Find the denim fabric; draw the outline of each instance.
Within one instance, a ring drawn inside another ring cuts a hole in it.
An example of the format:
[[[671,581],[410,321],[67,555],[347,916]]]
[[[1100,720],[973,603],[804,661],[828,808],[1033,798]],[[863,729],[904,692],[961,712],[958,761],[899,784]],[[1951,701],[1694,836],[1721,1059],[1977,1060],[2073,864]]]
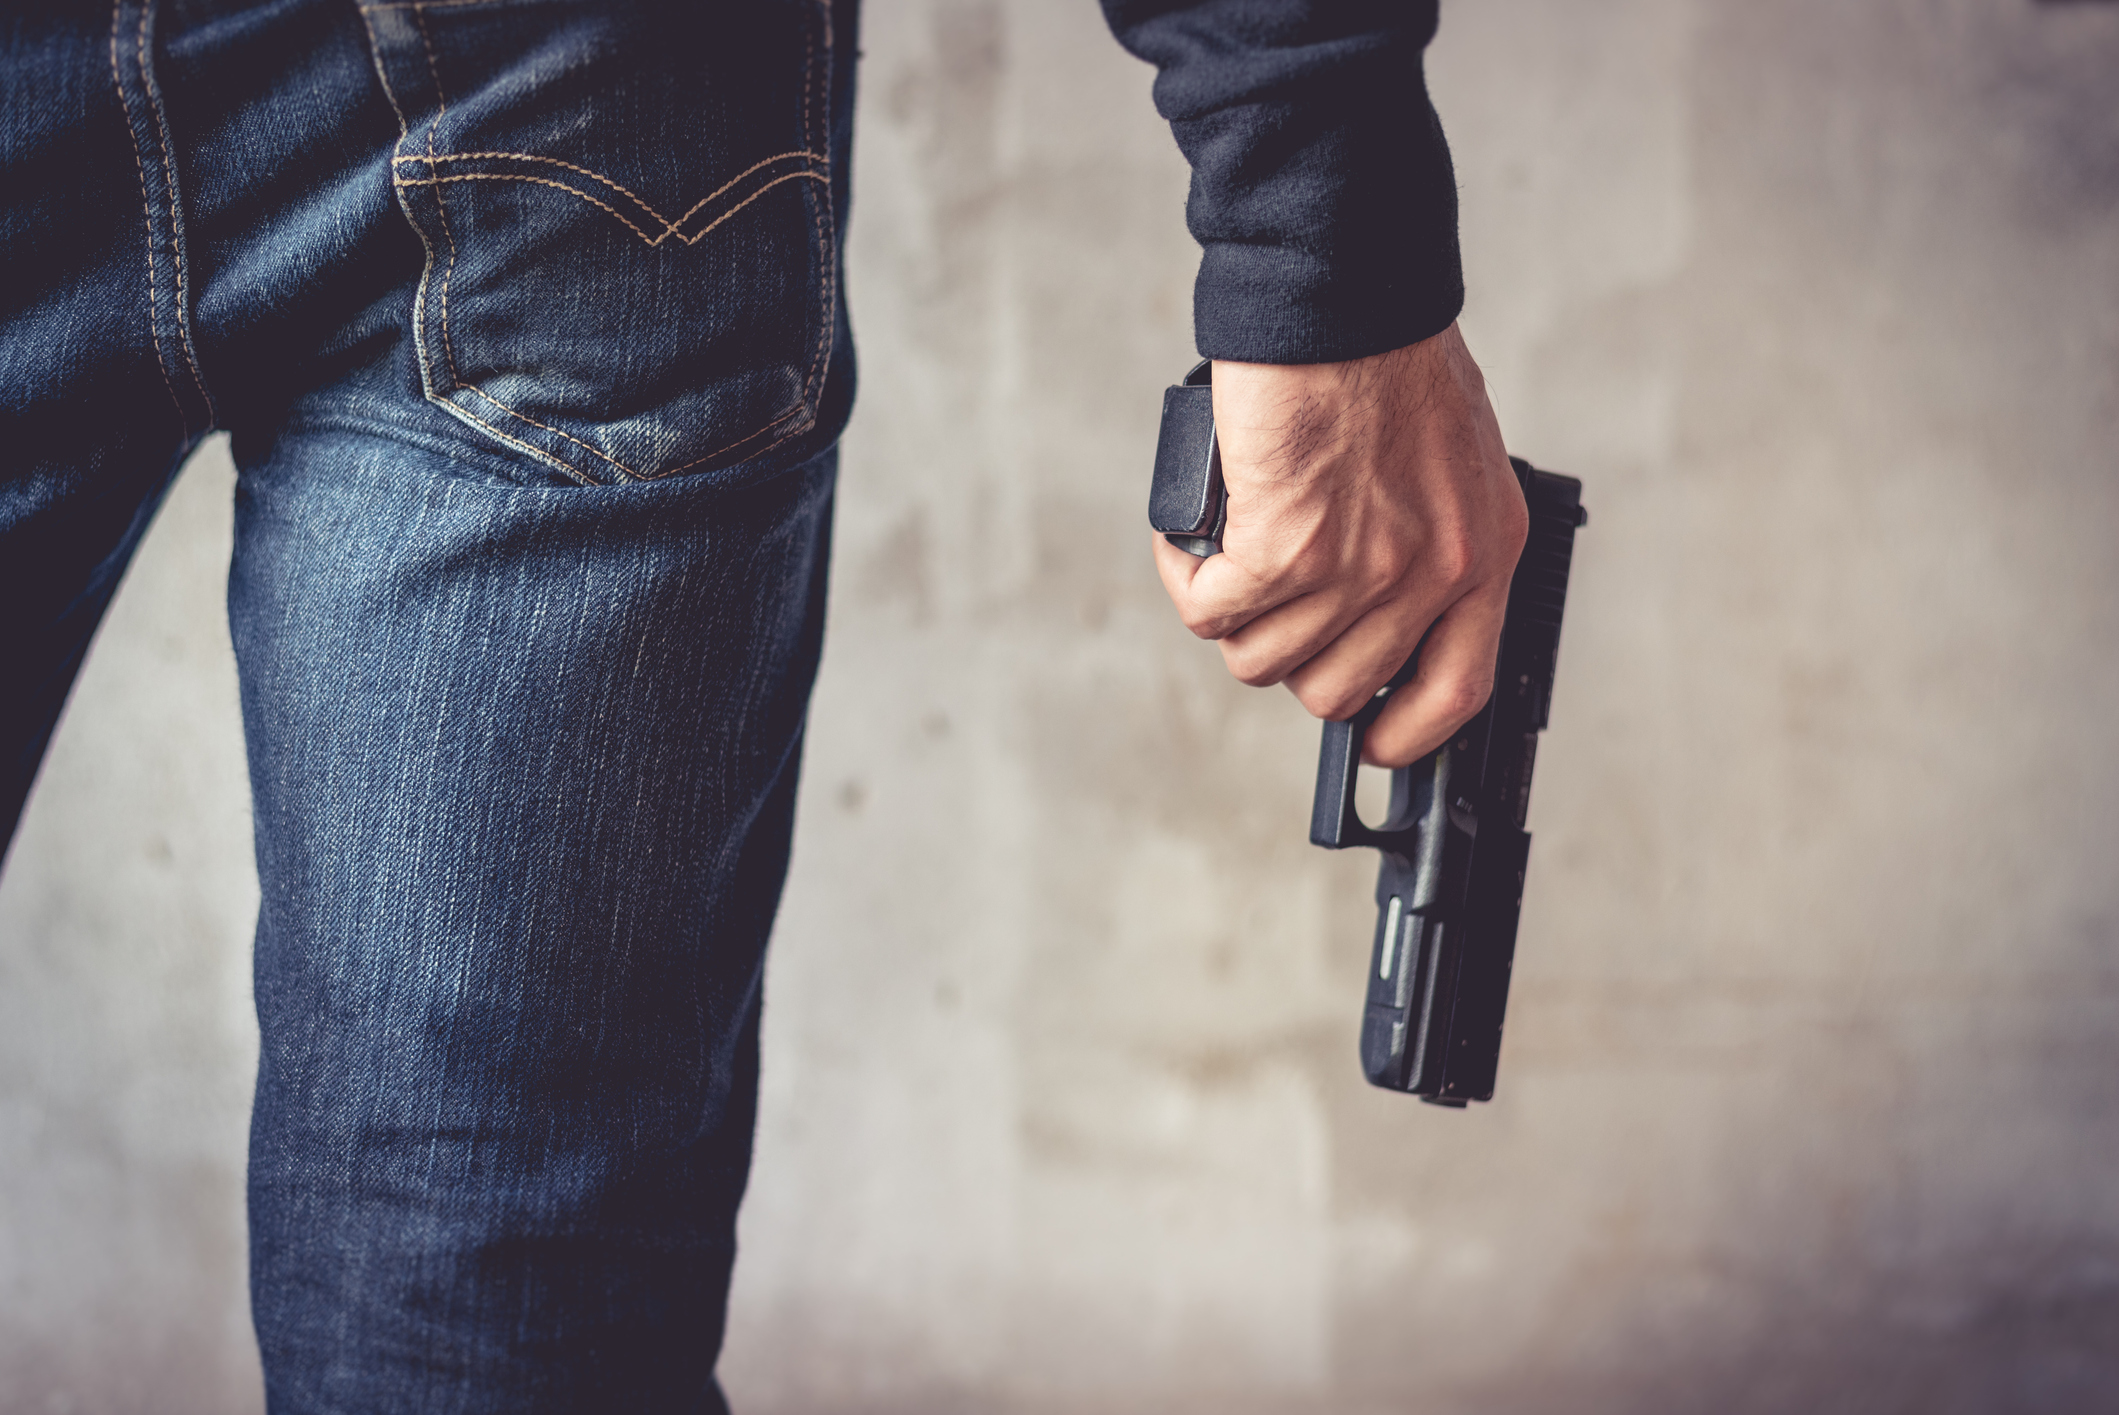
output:
[[[785,868],[804,710],[819,651],[836,438],[853,392],[839,260],[855,28],[850,0],[756,0],[722,6],[606,0],[47,0],[0,18],[0,449],[1,815],[11,828],[95,624],[177,464],[209,430],[229,429],[240,473],[229,597],[254,793],[260,885],[255,987],[262,1040],[250,1173],[253,1306],[274,1412],[709,1411],[725,1408],[712,1376],[753,1125],[761,957]]]

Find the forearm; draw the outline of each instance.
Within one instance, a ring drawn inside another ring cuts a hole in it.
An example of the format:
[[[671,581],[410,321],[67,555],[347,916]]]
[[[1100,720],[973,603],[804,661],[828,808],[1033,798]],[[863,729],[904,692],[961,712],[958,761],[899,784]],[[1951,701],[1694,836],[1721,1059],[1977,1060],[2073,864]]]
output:
[[[1417,674],[1381,714],[1364,741],[1371,760],[1401,765],[1445,740],[1489,695],[1511,573],[1523,542],[1525,507],[1477,368],[1453,326],[1463,298],[1453,171],[1424,83],[1423,53],[1437,26],[1436,0],[1102,0],[1116,35],[1159,69],[1154,98],[1193,168],[1187,222],[1204,251],[1194,300],[1197,345],[1216,365],[1213,402],[1227,502],[1221,553],[1201,562],[1157,537],[1154,546],[1165,585],[1193,632],[1220,642],[1228,668],[1246,683],[1286,683],[1315,715],[1338,718],[1355,712],[1421,647]]]
[[[1193,168],[1186,220],[1204,250],[1194,299],[1197,346],[1208,357],[1259,363],[1325,363],[1363,357],[1419,342],[1447,328],[1461,308],[1463,289],[1456,237],[1456,197],[1448,152],[1426,92],[1421,60],[1437,23],[1435,0],[1102,0],[1113,31],[1130,51],[1158,66],[1154,100]]]

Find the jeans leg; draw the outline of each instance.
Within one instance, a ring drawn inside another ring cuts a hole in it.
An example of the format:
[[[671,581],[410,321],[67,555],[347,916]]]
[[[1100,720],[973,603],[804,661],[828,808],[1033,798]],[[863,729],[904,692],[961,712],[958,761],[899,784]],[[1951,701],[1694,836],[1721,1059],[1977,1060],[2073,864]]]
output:
[[[252,1286],[271,1409],[277,1412],[721,1411],[715,1363],[752,1134],[762,953],[786,866],[803,712],[819,654],[834,454],[749,488],[691,479],[614,487],[529,487],[467,476],[461,462],[411,444],[339,429],[288,433],[241,475],[230,599],[255,797],[262,899],[255,964],[262,1051],[251,1151]]]
[[[37,6],[0,25],[0,80],[6,112],[0,130],[0,776],[0,850],[10,840],[41,758],[97,625],[183,454],[212,423],[212,410],[191,355],[185,263],[170,155],[162,141],[141,59],[150,34],[138,10]]]

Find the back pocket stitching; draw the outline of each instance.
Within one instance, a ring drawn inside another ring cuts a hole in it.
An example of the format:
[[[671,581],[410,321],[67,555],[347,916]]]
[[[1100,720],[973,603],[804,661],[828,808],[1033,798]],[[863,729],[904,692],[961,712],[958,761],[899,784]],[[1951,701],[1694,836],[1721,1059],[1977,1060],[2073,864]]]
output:
[[[488,394],[480,387],[474,384],[458,382],[456,389],[474,394],[514,417],[575,444],[636,479],[648,479],[640,473],[589,443],[564,431],[533,419]]]
[[[569,192],[613,215],[650,246],[659,246],[672,235],[691,245],[765,191],[784,181],[806,179],[828,182],[829,158],[810,149],[779,153],[757,162],[703,197],[672,221],[637,193],[601,172],[556,158],[526,153],[496,151],[397,156],[392,160],[396,166],[421,165],[437,171],[442,165],[487,160],[510,160],[545,163],[583,175],[630,200],[649,221],[663,229],[651,237],[642,227],[616,208],[571,184],[519,173],[487,172],[419,178],[393,177],[394,185],[405,187],[471,180],[515,180],[550,186]],[[774,177],[693,234],[685,235],[681,229],[700,211],[760,170],[791,159],[818,164],[824,171],[805,169]]]
[[[395,179],[394,185],[401,188],[420,187],[436,187],[449,183],[483,180],[514,181],[551,187],[569,192],[607,212],[625,225],[650,246],[659,245],[662,238],[650,236],[636,224],[615,208],[580,189],[559,181],[518,174],[466,174],[448,177],[411,179],[407,178]],[[416,157],[408,160],[426,164],[430,159]]]
[[[556,180],[515,173],[470,173],[437,177],[392,179],[397,187],[431,187],[467,181],[513,181],[550,187],[568,192],[605,211],[623,224],[651,248],[657,248],[673,234],[686,245],[692,245],[773,188],[789,181],[811,180],[829,184],[828,172],[804,170],[772,178],[694,233],[687,235],[663,218],[644,202],[639,203],[642,209],[666,227],[660,235],[652,236],[614,207],[577,187]],[[447,154],[435,159],[413,156],[399,161],[420,164],[451,161]]]
[[[815,425],[813,399],[819,371],[825,364],[836,312],[831,295],[833,271],[832,250],[825,228],[824,208],[829,205],[829,160],[808,149],[775,155],[752,165],[694,205],[674,226],[629,189],[591,169],[531,154],[436,154],[432,142],[446,107],[431,38],[421,13],[423,3],[410,3],[435,90],[438,111],[428,127],[428,155],[396,156],[392,162],[426,163],[430,171],[452,158],[507,157],[549,162],[590,176],[625,194],[666,228],[662,236],[651,238],[613,207],[565,183],[518,174],[484,174],[392,180],[394,187],[431,186],[450,254],[440,293],[441,334],[453,391],[471,392],[509,415],[579,446],[637,481],[658,480],[719,458],[770,433],[797,413],[807,417],[759,450],[763,451]],[[439,187],[446,182],[465,180],[519,180],[563,189],[607,211],[653,248],[673,233],[690,246],[773,187],[805,177],[824,183],[827,198],[812,209],[820,279],[819,340],[798,401],[737,441],[681,465],[658,472],[640,472],[577,437],[533,419],[462,378],[456,366],[448,320],[447,295],[458,254]],[[687,238],[676,227],[753,172],[792,155],[819,162],[825,172],[805,170],[773,179]],[[597,485],[596,477],[559,456],[508,436],[497,427],[454,401],[436,400],[506,442],[531,453],[582,481]],[[828,74],[818,73],[814,30],[805,33],[803,142],[813,142],[812,112],[820,77],[828,84]],[[828,59],[830,48],[831,0],[820,0]],[[431,276],[431,263],[420,281],[420,306]]]
[[[448,314],[448,292],[458,254],[439,191],[435,203],[451,253],[443,275],[439,306],[442,339],[452,390],[473,393],[502,412],[578,446],[633,479],[645,481],[668,476],[724,455],[770,432],[793,415],[809,411],[824,336],[820,335],[820,348],[805,379],[803,395],[797,403],[772,416],[763,426],[739,439],[691,461],[660,472],[641,472],[588,442],[527,415],[460,376],[456,365]],[[466,174],[448,177],[397,180],[396,186],[411,187],[475,180],[511,180],[563,189],[602,209],[629,228],[652,249],[673,233],[690,246],[774,187],[791,180],[808,178],[829,184],[826,175],[807,171],[784,175],[765,184],[691,236],[685,236],[658,213],[654,215],[667,227],[662,237],[649,237],[640,227],[606,203],[565,183],[519,174]],[[557,460],[571,472],[585,477],[590,474],[562,460],[546,456],[544,460]],[[828,335],[830,309],[820,313],[820,322]],[[425,164],[433,160],[416,156],[404,160]],[[474,418],[480,425],[498,433],[491,423]],[[716,194],[733,186],[740,177],[724,185]],[[640,206],[653,213],[644,200]]]

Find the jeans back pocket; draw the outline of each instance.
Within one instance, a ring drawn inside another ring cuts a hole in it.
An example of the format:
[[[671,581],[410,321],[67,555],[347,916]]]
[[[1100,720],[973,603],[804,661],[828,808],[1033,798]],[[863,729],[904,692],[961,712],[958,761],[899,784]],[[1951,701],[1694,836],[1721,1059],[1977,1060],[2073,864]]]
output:
[[[378,68],[402,126],[393,166],[398,201],[427,249],[412,320],[425,396],[477,427],[580,482],[602,484],[709,472],[749,458],[816,425],[835,319],[837,243],[830,183],[831,31],[827,0],[420,0],[362,5]]]

